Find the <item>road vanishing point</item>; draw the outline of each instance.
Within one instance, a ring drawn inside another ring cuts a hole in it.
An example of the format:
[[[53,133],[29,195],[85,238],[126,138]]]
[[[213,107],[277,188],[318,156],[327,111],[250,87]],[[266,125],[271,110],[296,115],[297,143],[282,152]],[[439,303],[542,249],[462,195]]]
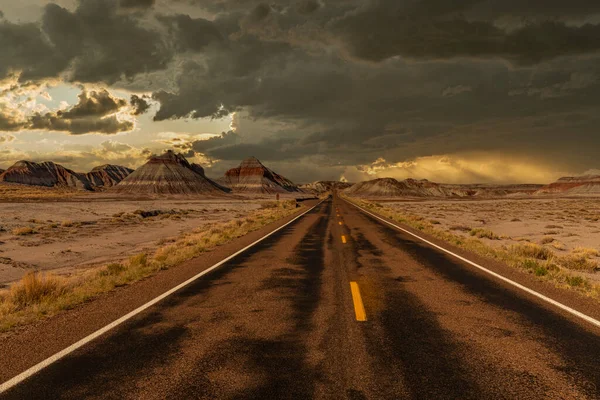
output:
[[[597,304],[490,260],[482,259],[389,221],[335,196],[312,204],[308,211],[216,251],[114,293],[6,339],[0,339],[0,399],[490,399],[600,399],[600,330]]]

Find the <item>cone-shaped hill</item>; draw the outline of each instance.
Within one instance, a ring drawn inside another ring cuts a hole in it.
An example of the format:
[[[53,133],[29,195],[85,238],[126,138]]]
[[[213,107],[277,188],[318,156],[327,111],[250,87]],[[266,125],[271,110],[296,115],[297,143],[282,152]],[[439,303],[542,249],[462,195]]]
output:
[[[80,174],[73,171],[53,162],[47,162],[39,163],[28,161],[19,161],[0,174],[0,181],[28,185],[54,187],[67,187],[79,189],[92,190],[92,185],[84,174]]]
[[[302,190],[291,181],[266,167],[256,157],[249,157],[241,162],[240,166],[229,170],[225,174],[223,178],[219,179],[219,182],[230,188],[235,192],[263,193],[275,193],[302,192]]]
[[[181,155],[169,150],[162,155],[150,157],[147,162],[124,179],[112,189],[118,193],[137,194],[188,194],[223,195],[226,193],[203,174],[203,170],[200,166],[192,165]]]
[[[85,176],[94,188],[106,188],[114,186],[124,179],[134,171],[129,168],[117,165],[107,164],[93,168],[91,172],[85,174]]]

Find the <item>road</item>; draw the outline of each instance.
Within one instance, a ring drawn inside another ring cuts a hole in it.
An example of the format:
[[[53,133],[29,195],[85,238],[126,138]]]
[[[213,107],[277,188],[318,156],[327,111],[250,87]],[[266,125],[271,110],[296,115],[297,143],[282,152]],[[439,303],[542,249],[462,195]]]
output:
[[[9,399],[309,399],[600,399],[600,333],[599,329],[447,255],[409,235],[374,219],[336,196],[231,261],[31,377],[0,396]],[[358,290],[352,294],[351,281]]]

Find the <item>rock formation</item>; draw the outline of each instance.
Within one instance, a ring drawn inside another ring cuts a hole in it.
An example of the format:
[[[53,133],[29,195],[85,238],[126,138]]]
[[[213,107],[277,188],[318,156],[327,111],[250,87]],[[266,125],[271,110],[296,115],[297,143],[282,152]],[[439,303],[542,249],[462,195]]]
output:
[[[220,189],[207,178],[201,173],[197,166],[193,167],[181,154],[177,154],[170,150],[161,155],[150,157],[146,163],[129,175],[111,190],[119,193],[138,194],[186,194],[223,195],[224,191]]]
[[[443,197],[455,195],[462,195],[462,191],[458,194],[450,190],[446,190],[442,185],[425,180],[408,179],[401,181],[391,178],[380,178],[374,180],[357,183],[344,191],[347,195],[356,196],[393,197]]]
[[[84,175],[94,188],[106,188],[114,186],[117,184],[133,172],[133,170],[126,167],[107,164],[93,168],[91,172]]]
[[[300,185],[300,187],[303,191],[310,192],[315,194],[319,194],[327,192],[334,190],[343,190],[348,188],[352,186],[352,183],[337,181],[317,181],[312,183]]]
[[[214,186],[220,190],[221,190],[228,193],[231,192],[231,189],[216,182],[206,176],[205,173],[204,169],[201,165],[194,163],[190,165],[193,171],[199,174],[206,179]]]
[[[105,165],[94,168],[90,173],[78,173],[53,162],[47,162],[37,163],[29,161],[19,161],[5,171],[0,171],[0,181],[26,185],[41,186],[63,188],[73,188],[83,190],[97,190],[115,185],[133,171],[128,168],[115,165]]]
[[[584,175],[586,176],[570,177],[563,177],[552,183],[541,188],[534,193],[537,195],[552,195],[575,196],[595,196],[600,195],[600,175]]]
[[[409,178],[405,180],[399,181],[393,178],[382,178],[358,183],[343,191],[350,196],[367,197],[489,197],[518,196],[531,195],[543,185],[527,184],[503,185],[487,184],[442,184],[429,181],[425,179],[419,180]]]
[[[89,190],[94,190],[86,175],[77,173],[58,164],[51,162],[38,163],[27,161],[19,161],[10,167],[0,175],[0,181],[30,185],[52,187],[66,187]]]
[[[227,171],[224,177],[219,180],[220,183],[230,188],[235,192],[264,193],[274,193],[301,192],[301,189],[288,179],[276,173],[265,166],[256,157],[251,157],[242,161],[239,167],[233,168]]]

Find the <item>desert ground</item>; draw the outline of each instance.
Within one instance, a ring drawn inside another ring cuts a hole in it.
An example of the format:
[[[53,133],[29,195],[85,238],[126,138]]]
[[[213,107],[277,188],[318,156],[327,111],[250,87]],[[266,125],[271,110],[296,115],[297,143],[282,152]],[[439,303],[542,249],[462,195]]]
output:
[[[273,199],[264,196],[252,198],[202,200],[186,199],[168,199],[138,200],[104,197],[100,195],[89,195],[51,201],[31,202],[13,201],[0,203],[0,287],[21,278],[28,270],[52,271],[59,274],[68,274],[75,269],[101,265],[122,260],[133,254],[152,251],[188,232],[200,231],[212,224],[224,222],[243,217],[254,210],[259,209],[264,202]]]
[[[520,243],[533,243],[547,248],[560,256],[575,254],[585,255],[591,263],[600,263],[600,202],[597,198],[529,198],[525,199],[450,200],[396,201],[379,202],[387,208],[391,208],[403,214],[420,217],[432,224],[437,228],[467,237],[475,237],[493,247],[509,246]],[[584,274],[589,278],[600,280],[599,272]]]

